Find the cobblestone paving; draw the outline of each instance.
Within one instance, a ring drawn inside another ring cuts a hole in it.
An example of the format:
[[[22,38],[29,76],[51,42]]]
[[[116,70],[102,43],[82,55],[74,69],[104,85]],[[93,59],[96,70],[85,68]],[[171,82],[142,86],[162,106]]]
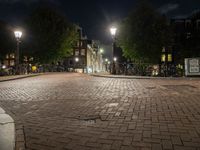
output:
[[[77,74],[50,74],[36,77],[0,83],[0,106],[7,110],[16,122],[16,129],[24,128],[16,131],[18,142],[23,142],[23,138],[22,133],[24,133],[25,145],[27,150],[150,150],[163,150],[167,149],[184,150],[200,150],[200,80],[187,80],[127,79],[122,79],[100,78]],[[21,146],[17,145],[17,148]]]

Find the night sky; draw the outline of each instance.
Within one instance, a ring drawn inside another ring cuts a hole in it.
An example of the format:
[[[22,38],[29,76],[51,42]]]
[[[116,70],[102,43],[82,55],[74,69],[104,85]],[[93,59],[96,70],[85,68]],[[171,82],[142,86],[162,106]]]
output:
[[[127,16],[131,9],[133,9],[137,1],[138,0],[46,0],[45,3],[58,9],[62,12],[67,16],[69,20],[82,26],[88,38],[100,40],[102,43],[109,44],[111,40],[108,29],[111,24],[116,23],[120,20]],[[31,12],[31,10],[44,3],[40,0],[0,0],[0,19],[8,22],[14,25],[19,25],[22,20]],[[151,0],[152,5],[158,10],[163,13],[167,14],[167,16],[172,17],[182,17],[186,16],[191,13],[200,9],[200,0]]]

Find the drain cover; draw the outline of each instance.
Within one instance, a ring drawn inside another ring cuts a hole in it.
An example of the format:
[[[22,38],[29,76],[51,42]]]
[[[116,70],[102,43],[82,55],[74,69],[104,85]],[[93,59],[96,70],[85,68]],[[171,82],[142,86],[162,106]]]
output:
[[[146,89],[153,90],[151,89],[156,89],[156,87],[146,87]]]
[[[78,119],[85,125],[91,125],[96,123],[98,121],[96,120],[101,120],[101,118],[102,117],[98,116],[93,115],[95,116],[91,115],[89,116],[79,116]]]

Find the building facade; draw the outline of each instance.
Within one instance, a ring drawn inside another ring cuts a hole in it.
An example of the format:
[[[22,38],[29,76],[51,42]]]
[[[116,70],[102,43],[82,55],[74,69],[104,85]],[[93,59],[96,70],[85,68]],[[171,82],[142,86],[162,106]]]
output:
[[[71,56],[66,58],[63,63],[65,67],[69,71],[73,71],[83,73],[91,73],[100,72],[102,69],[103,62],[102,55],[100,52],[100,42],[98,41],[90,40],[85,36],[83,36],[82,30],[83,29],[78,26],[77,25],[77,30],[79,38],[76,44],[73,48],[73,50]]]
[[[200,57],[200,16],[200,12],[197,12],[186,18],[180,19],[173,19],[172,18],[171,23],[173,30],[174,36],[174,40],[172,45],[174,59],[176,63],[183,63],[184,58],[196,57]]]

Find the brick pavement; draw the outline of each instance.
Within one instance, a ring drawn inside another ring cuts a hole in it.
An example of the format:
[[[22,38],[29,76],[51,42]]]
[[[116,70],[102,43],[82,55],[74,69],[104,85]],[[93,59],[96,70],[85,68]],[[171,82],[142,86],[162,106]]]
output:
[[[101,78],[78,74],[49,74],[31,78],[0,83],[0,106],[7,110],[16,121],[17,145],[16,149],[20,149],[20,147],[24,147],[28,150],[147,150],[151,149],[156,150],[165,150],[169,149],[182,150],[200,150],[200,80],[175,80],[127,79],[123,79]]]

